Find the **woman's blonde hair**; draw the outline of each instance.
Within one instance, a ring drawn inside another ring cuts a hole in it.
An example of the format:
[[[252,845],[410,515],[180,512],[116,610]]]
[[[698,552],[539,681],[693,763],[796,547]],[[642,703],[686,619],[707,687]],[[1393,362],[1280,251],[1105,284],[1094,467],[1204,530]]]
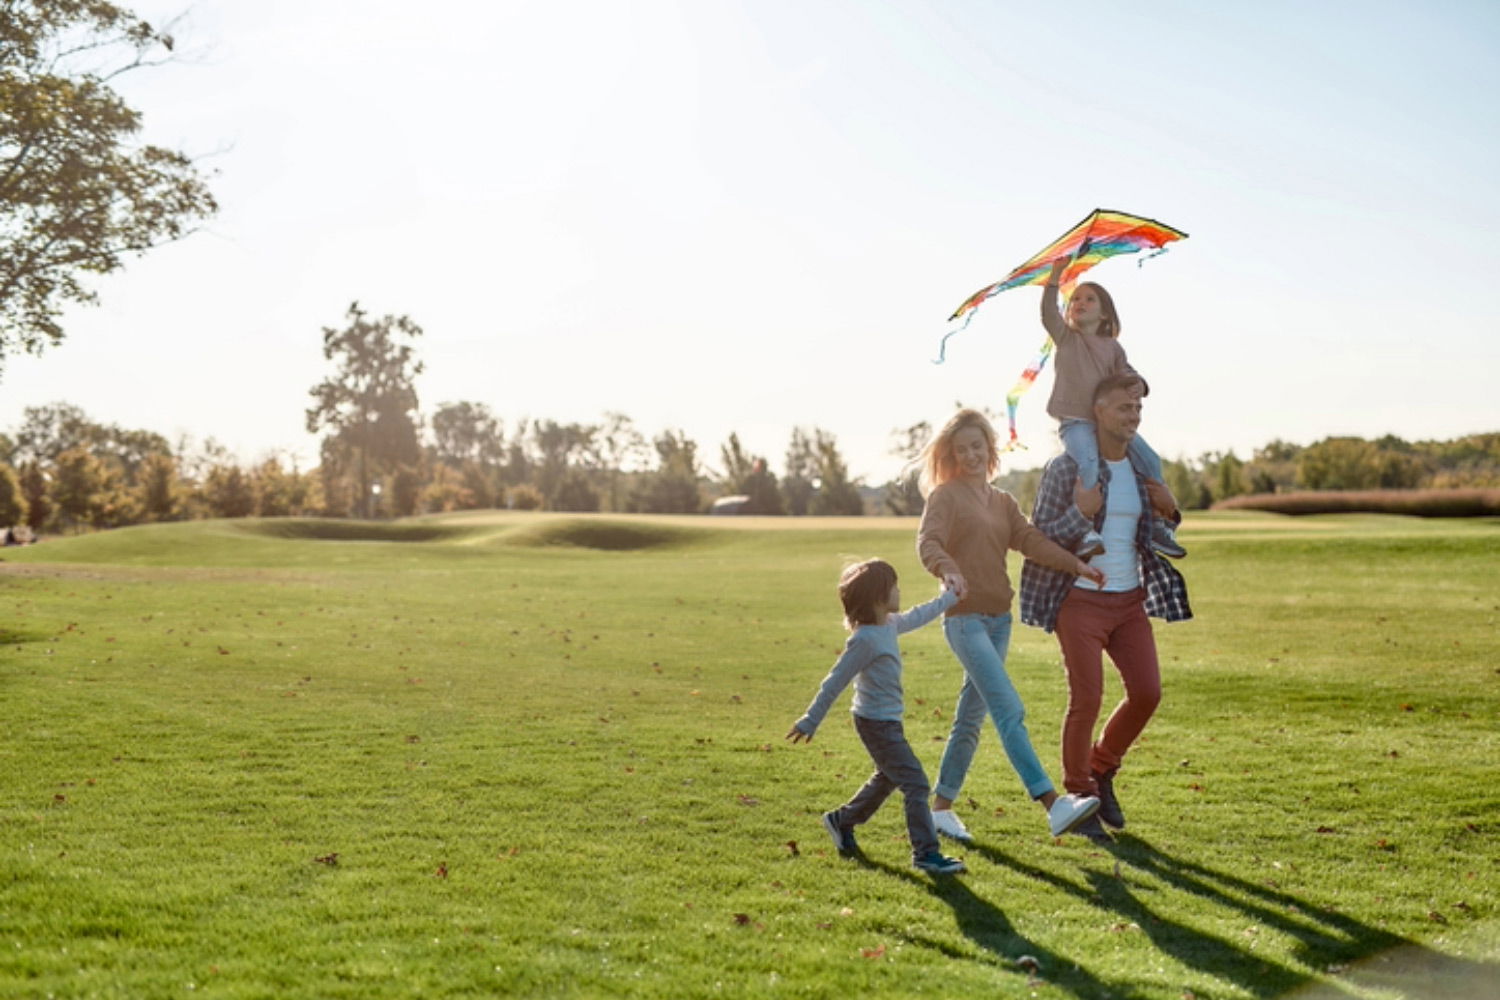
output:
[[[919,489],[924,498],[939,486],[959,476],[959,470],[953,452],[953,439],[959,431],[972,427],[979,429],[985,437],[988,452],[987,463],[988,475],[992,477],[999,468],[999,451],[997,434],[987,417],[976,409],[964,408],[957,412],[924,447],[916,460],[919,471]]]

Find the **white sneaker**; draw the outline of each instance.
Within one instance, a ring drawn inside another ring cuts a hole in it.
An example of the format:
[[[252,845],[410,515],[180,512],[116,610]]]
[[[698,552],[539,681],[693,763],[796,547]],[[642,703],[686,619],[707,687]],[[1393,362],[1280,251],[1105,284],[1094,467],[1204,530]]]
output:
[[[932,810],[932,816],[937,833],[963,843],[972,843],[974,839],[964,824],[950,808],[945,810]]]
[[[1052,836],[1057,837],[1069,832],[1093,816],[1099,810],[1099,799],[1092,796],[1081,796],[1071,793],[1057,797],[1049,810],[1049,828]]]

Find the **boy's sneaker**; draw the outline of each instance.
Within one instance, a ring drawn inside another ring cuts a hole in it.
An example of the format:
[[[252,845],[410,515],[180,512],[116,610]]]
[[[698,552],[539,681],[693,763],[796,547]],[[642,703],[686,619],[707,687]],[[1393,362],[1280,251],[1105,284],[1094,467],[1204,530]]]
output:
[[[936,851],[932,851],[913,860],[913,866],[918,869],[933,874],[959,874],[967,871],[965,864],[959,859],[947,857]]]
[[[1151,545],[1156,552],[1174,559],[1180,559],[1186,556],[1186,550],[1177,542],[1173,525],[1169,522],[1160,518],[1153,518],[1151,530]]]
[[[1091,796],[1081,796],[1071,793],[1057,797],[1050,808],[1048,816],[1051,835],[1057,837],[1074,830],[1091,818],[1099,810],[1100,802],[1098,798]]]
[[[1092,774],[1098,789],[1099,808],[1096,816],[1105,824],[1116,829],[1123,829],[1125,825],[1123,812],[1113,789],[1112,781],[1115,771],[1103,772],[1096,772]]]
[[[1081,559],[1087,560],[1104,552],[1105,548],[1102,537],[1097,531],[1090,529],[1076,547],[1073,553]]]
[[[840,827],[838,820],[838,810],[823,814],[822,823],[829,834],[838,852],[843,855],[852,855],[857,853],[859,849],[853,830]]]
[[[931,810],[936,833],[966,844],[973,842],[974,838],[959,817],[950,809],[943,810]]]
[[[1099,845],[1106,845],[1114,843],[1114,838],[1108,833],[1100,822],[1096,815],[1074,828],[1072,832],[1077,835],[1084,836],[1092,842]]]

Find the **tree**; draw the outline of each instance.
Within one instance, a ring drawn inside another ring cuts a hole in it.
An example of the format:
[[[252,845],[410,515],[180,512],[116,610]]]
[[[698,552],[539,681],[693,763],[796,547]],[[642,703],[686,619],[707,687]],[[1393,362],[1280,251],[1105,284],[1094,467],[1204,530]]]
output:
[[[930,422],[925,420],[891,432],[892,441],[889,453],[904,460],[906,464],[899,476],[886,484],[884,488],[884,503],[888,512],[900,516],[913,516],[922,514],[925,504],[919,488],[920,469],[915,466],[921,452],[933,434]]]
[[[812,439],[801,427],[794,426],[785,459],[785,469],[781,485],[788,513],[799,517],[808,513],[815,488],[813,480],[816,473],[817,461]]]
[[[209,471],[201,487],[203,499],[213,517],[230,518],[240,518],[249,516],[254,512],[256,500],[252,479],[237,464],[219,465]]]
[[[576,423],[560,424],[551,420],[532,422],[531,438],[537,452],[533,480],[549,508],[558,510],[557,501],[564,482],[577,459],[586,454],[591,447],[597,428]],[[575,487],[570,486],[570,503],[574,498]]]
[[[26,520],[29,506],[15,470],[9,464],[0,466],[0,525],[7,528],[23,524]]]
[[[338,372],[309,391],[317,403],[305,412],[308,432],[331,431],[322,444],[325,464],[352,464],[355,483],[355,510],[363,517],[370,517],[371,488],[386,472],[417,463],[419,456],[416,422],[418,402],[414,381],[423,369],[410,343],[399,343],[398,338],[416,339],[423,330],[407,317],[386,316],[371,321],[355,301],[347,312],[348,325],[343,329],[323,328],[324,358],[337,363]]]
[[[434,443],[434,454],[437,459],[455,468],[461,468],[466,463],[472,462],[485,466],[498,466],[504,459],[505,442],[502,424],[484,404],[468,402],[444,403],[438,407],[430,422]]]
[[[56,508],[51,497],[51,483],[47,473],[38,462],[32,461],[22,466],[19,471],[19,479],[21,488],[27,507],[25,522],[34,532],[40,532],[51,520]]]
[[[623,510],[627,503],[622,486],[626,465],[638,462],[647,452],[645,439],[635,428],[631,419],[622,413],[607,411],[604,415],[604,421],[596,430],[590,450],[590,463],[596,474],[602,481],[603,491],[610,510]]]
[[[658,467],[646,475],[633,492],[630,505],[634,511],[650,513],[697,513],[703,508],[703,501],[698,488],[698,473],[695,444],[681,430],[665,432],[653,440],[658,456]]]
[[[94,525],[102,518],[109,505],[107,496],[111,485],[105,464],[85,448],[75,447],[64,452],[56,458],[51,493],[58,515],[65,523]]]
[[[110,86],[116,76],[163,62],[175,44],[171,36],[107,0],[9,0],[0,6],[0,358],[23,351],[35,354],[65,337],[58,319],[65,304],[98,301],[84,279],[120,269],[123,258],[184,237],[217,208],[198,168],[186,154],[136,142],[142,119]]]
[[[40,406],[27,407],[23,412],[23,423],[16,433],[15,444],[17,458],[22,461],[34,461],[50,464],[65,451],[81,447],[92,451],[103,436],[101,427],[88,418],[82,409],[72,404],[59,402]]]
[[[729,440],[721,449],[721,457],[724,467],[723,487],[729,495],[745,495],[748,500],[742,512],[748,514],[779,515],[785,512],[776,478],[768,469],[765,458],[745,453],[736,433],[731,433]]]
[[[816,463],[816,482],[817,490],[812,500],[811,513],[815,515],[862,515],[864,511],[863,501],[857,485],[849,479],[846,465],[839,452],[833,434],[819,429],[814,429],[813,450]]]
[[[137,496],[142,515],[147,521],[171,521],[182,517],[183,494],[175,458],[169,454],[152,454],[145,458],[137,477]]]

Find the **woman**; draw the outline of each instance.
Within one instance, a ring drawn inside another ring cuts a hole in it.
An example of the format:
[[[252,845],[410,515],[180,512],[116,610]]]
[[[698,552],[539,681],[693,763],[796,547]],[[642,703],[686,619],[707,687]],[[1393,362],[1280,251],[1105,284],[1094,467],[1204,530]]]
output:
[[[996,433],[985,415],[966,408],[952,417],[920,454],[920,488],[926,500],[916,546],[923,565],[962,599],[945,613],[944,634],[966,672],[933,796],[933,816],[938,832],[964,842],[974,839],[952,809],[973,758],[986,711],[992,718],[1007,755],[1029,795],[1047,811],[1050,833],[1058,837],[1088,820],[1099,808],[1098,798],[1071,794],[1059,796],[1037,757],[1024,724],[1024,707],[1005,670],[1012,617],[1010,611],[1014,593],[1006,572],[1006,553],[1012,549],[1043,565],[1103,584],[1103,574],[1047,538],[1027,520],[1013,497],[990,483],[1000,464]]]

